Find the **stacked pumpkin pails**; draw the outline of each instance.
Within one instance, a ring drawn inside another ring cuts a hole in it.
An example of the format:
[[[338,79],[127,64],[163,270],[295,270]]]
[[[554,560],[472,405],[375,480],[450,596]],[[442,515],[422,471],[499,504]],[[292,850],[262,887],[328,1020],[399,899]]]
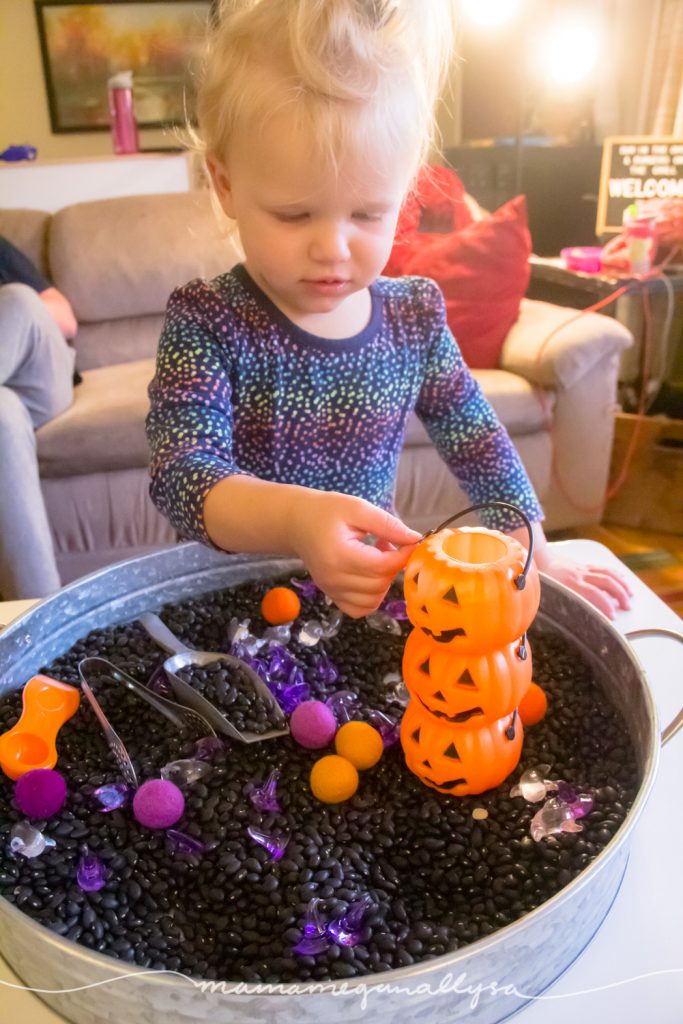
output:
[[[523,728],[516,709],[531,683],[532,659],[526,633],[537,612],[540,598],[540,580],[532,563],[522,589],[517,589],[527,555],[522,546],[514,539],[492,529],[463,527],[459,529],[444,529],[427,537],[417,546],[405,568],[404,590],[408,616],[414,627],[407,640],[403,661],[403,676],[411,696],[401,724],[401,741],[408,767],[427,785],[451,795],[477,794],[500,784],[515,768],[522,752]]]

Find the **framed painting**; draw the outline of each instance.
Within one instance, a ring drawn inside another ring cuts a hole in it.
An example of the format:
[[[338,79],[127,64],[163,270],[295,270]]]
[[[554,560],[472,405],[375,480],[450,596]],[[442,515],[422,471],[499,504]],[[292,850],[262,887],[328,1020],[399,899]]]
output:
[[[109,130],[107,82],[117,71],[133,71],[135,113],[139,128],[163,127],[185,123],[186,113],[192,118],[194,105],[193,72],[199,58],[212,4],[209,0],[109,0],[105,3],[82,0],[34,0],[39,34],[52,131],[62,133]]]

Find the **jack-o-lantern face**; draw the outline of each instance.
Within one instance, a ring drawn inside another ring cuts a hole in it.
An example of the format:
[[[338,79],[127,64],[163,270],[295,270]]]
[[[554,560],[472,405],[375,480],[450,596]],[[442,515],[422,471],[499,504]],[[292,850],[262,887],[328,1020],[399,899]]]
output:
[[[523,728],[517,712],[477,728],[465,729],[447,726],[419,707],[415,701],[411,701],[404,714],[401,727],[401,740],[407,766],[425,784],[443,793],[459,796],[477,794],[500,785],[516,766],[520,758],[523,739]]]
[[[526,632],[536,614],[540,598],[540,585],[537,571],[532,564],[527,574],[525,587],[519,590],[514,581],[521,576],[526,558],[523,547],[514,539],[499,532],[477,528],[443,529],[428,537],[417,545],[406,566],[404,588],[408,615],[412,623],[423,630],[426,636],[452,653],[478,654],[510,644]]]
[[[408,635],[403,658],[403,677],[413,699],[420,705],[445,724],[467,728],[476,728],[484,722],[500,718],[512,712],[519,704],[529,687],[532,676],[532,663],[529,643],[523,638],[502,648],[479,655],[460,654],[429,639],[417,627]]]

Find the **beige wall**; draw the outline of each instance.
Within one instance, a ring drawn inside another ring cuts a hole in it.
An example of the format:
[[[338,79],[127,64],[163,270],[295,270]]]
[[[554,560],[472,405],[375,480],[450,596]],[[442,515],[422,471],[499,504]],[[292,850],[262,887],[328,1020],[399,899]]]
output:
[[[110,154],[112,150],[110,135],[106,132],[54,135],[51,131],[33,0],[0,0],[0,151],[10,144],[31,144],[36,146],[42,159]],[[619,12],[621,16],[613,19],[613,48],[619,55],[620,70],[605,67],[602,86],[596,106],[597,135],[635,132],[642,78],[651,0],[600,0],[612,14]],[[441,105],[438,118],[444,146],[456,145],[460,140],[459,92],[462,67],[456,59],[451,77],[450,98]],[[176,138],[159,130],[141,131],[140,139],[142,148],[176,145]]]
[[[112,154],[111,136],[108,132],[79,133],[60,135],[51,133],[47,96],[43,74],[36,17],[32,0],[0,0],[0,152],[10,145],[29,144],[38,147],[38,158],[49,159]],[[140,133],[141,148],[176,145],[174,138],[160,130],[147,130]]]

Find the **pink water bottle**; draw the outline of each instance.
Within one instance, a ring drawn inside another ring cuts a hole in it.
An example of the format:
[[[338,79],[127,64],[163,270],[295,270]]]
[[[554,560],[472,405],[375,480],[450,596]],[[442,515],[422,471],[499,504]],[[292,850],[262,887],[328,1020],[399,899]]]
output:
[[[133,78],[132,71],[123,71],[110,78],[108,82],[108,89],[109,109],[114,152],[118,154],[130,154],[139,152],[138,132],[133,107]]]
[[[631,273],[640,275],[649,273],[653,266],[656,247],[656,217],[650,216],[641,216],[637,204],[633,204],[625,210],[623,217],[624,233],[627,245],[627,250]]]

